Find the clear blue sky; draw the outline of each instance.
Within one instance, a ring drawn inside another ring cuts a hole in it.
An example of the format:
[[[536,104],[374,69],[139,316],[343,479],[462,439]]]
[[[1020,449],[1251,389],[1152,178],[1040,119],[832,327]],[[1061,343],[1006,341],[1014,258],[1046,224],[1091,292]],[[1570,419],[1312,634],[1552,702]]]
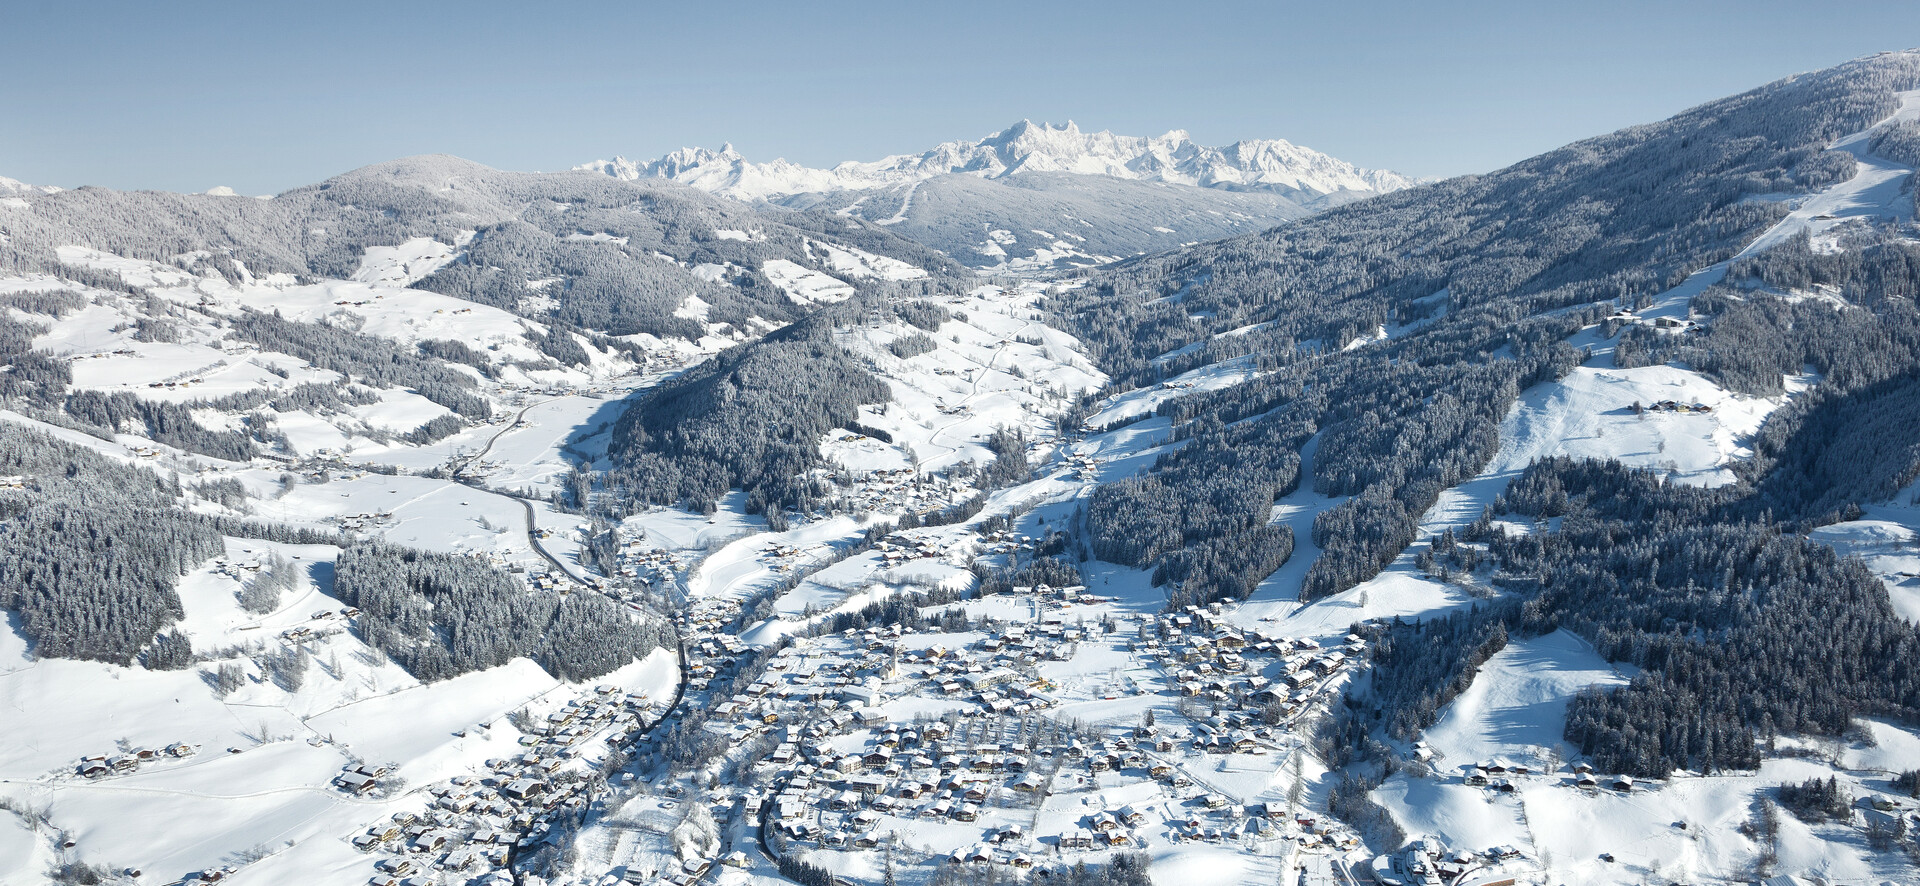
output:
[[[679,146],[733,143],[751,159],[785,158],[813,165],[920,150],[947,139],[982,136],[1024,117],[1139,135],[1183,127],[1204,144],[1277,136],[1362,164],[1432,177],[1490,170],[1578,138],[1665,116],[1700,102],[1864,54],[1920,44],[1920,1],[1561,3],[1519,2],[1112,2],[1100,3],[725,2],[631,3],[197,3],[4,0],[0,14],[7,35],[0,53],[0,175],[43,184],[198,190],[225,184],[246,193],[272,193],[370,163],[416,153],[448,152],[508,170],[557,169],[616,154],[645,159]]]

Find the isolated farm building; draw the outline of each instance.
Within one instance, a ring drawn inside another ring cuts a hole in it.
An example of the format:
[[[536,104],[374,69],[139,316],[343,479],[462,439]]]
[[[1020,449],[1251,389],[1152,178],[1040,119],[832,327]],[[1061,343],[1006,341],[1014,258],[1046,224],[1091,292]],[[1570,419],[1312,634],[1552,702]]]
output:
[[[355,773],[347,773],[335,778],[335,784],[350,793],[357,795],[365,795],[377,788],[377,779]]]

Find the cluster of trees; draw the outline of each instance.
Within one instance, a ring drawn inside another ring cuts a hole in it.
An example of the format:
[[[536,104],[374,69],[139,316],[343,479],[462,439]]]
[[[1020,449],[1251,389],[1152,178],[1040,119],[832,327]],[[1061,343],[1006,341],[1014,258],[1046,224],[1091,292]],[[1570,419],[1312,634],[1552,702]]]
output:
[[[429,445],[463,430],[467,426],[455,415],[441,415],[426,422],[401,437],[404,442],[415,445]]]
[[[1046,303],[1059,324],[1076,332],[1102,367],[1121,385],[1148,384],[1205,365],[1243,356],[1265,375],[1216,393],[1177,398],[1161,408],[1193,441],[1163,459],[1150,477],[1099,496],[1088,514],[1097,552],[1133,565],[1162,561],[1167,551],[1222,540],[1217,553],[1254,552],[1264,560],[1250,575],[1279,560],[1254,536],[1275,498],[1299,482],[1290,458],[1316,433],[1324,435],[1312,471],[1315,490],[1353,497],[1318,520],[1314,537],[1323,549],[1302,590],[1308,600],[1341,590],[1373,575],[1413,540],[1415,522],[1444,488],[1478,472],[1495,450],[1498,421],[1523,388],[1562,375],[1584,358],[1563,341],[1618,302],[1632,302],[1677,284],[1692,270],[1730,257],[1785,210],[1744,196],[1819,187],[1851,174],[1850,162],[1824,153],[1826,143],[1887,116],[1897,105],[1896,91],[1920,86],[1920,69],[1909,56],[1862,60],[1702,106],[1667,120],[1582,142],[1494,173],[1386,195],[1269,231],[1089,273],[1088,285],[1059,293]],[[1232,595],[1248,582],[1188,582],[1185,592],[1200,599]],[[1386,328],[1389,340],[1346,349]]]
[[[1027,452],[1027,441],[1024,431],[1002,427],[997,427],[988,437],[984,444],[994,458],[981,472],[981,478],[987,488],[1018,484],[1032,478],[1032,469]]]
[[[158,443],[228,461],[247,461],[254,452],[253,438],[247,433],[234,430],[211,430],[198,423],[192,416],[192,405],[143,399],[129,392],[106,393],[93,390],[81,390],[69,394],[63,406],[67,414],[80,421],[118,433],[129,429]]]
[[[1705,490],[1663,483],[1658,474],[1600,462],[1553,459],[1537,462],[1511,484],[1503,506],[1528,517],[1562,517],[1558,533],[1514,537],[1478,522],[1468,537],[1486,541],[1504,573],[1503,588],[1527,600],[1514,630],[1531,634],[1566,627],[1586,637],[1610,660],[1631,662],[1642,670],[1627,688],[1582,694],[1570,707],[1566,736],[1602,768],[1656,777],[1677,768],[1701,771],[1751,767],[1759,762],[1756,741],[1785,731],[1840,736],[1859,715],[1920,716],[1920,677],[1900,663],[1920,653],[1920,629],[1896,615],[1883,584],[1861,564],[1793,533],[1769,508],[1769,486],[1794,482],[1795,464],[1782,460],[1762,485]],[[1812,437],[1825,431],[1811,424],[1801,434]]]
[[[918,332],[900,337],[890,342],[887,347],[890,353],[902,359],[907,359],[934,351],[937,347],[936,343],[930,336],[923,332]]]
[[[150,670],[182,670],[190,666],[194,660],[194,654],[190,640],[186,635],[176,630],[156,634],[140,657],[141,663]]]
[[[1920,797],[1920,770],[1905,770],[1896,775],[1890,783],[1895,790],[1906,791],[1910,797]]]
[[[1475,606],[1464,612],[1418,623],[1396,621],[1377,637],[1372,654],[1372,701],[1381,715],[1387,736],[1409,742],[1438,720],[1440,709],[1469,687],[1479,667],[1508,644],[1507,624],[1517,615],[1515,606],[1504,604],[1486,608]]]
[[[753,343],[730,350],[653,389],[616,421],[609,450],[614,465],[607,482],[629,497],[661,504],[684,504],[696,510],[710,509],[731,487],[745,490],[750,514],[777,508],[808,512],[829,490],[808,472],[823,465],[817,443],[827,431],[855,424],[861,405],[886,402],[890,389],[831,339],[833,327],[842,312],[830,311],[807,318]]]
[[[781,877],[803,886],[836,886],[836,880],[831,870],[811,863],[799,852],[785,852],[778,857],[776,867]]]
[[[470,366],[490,378],[495,374],[496,368],[486,354],[475,349],[463,342],[447,339],[424,339],[416,343],[416,347],[423,356],[433,359]]]
[[[889,306],[892,313],[903,321],[928,333],[938,332],[942,325],[953,318],[953,313],[941,305],[920,299],[902,297],[891,301]]]
[[[243,610],[255,614],[267,614],[278,608],[281,594],[295,587],[299,579],[299,570],[286,558],[275,552],[267,565],[246,582],[237,593],[238,600]]]
[[[1371,792],[1380,785],[1375,778],[1356,777],[1351,774],[1342,774],[1328,795],[1328,811],[1337,818],[1353,826],[1371,846],[1384,850],[1398,849],[1406,844],[1408,835],[1387,809],[1372,799]]]
[[[130,665],[161,631],[185,614],[175,586],[179,577],[224,550],[221,534],[212,522],[173,509],[180,488],[140,469],[115,464],[94,453],[0,422],[0,474],[28,476],[34,484],[30,493],[0,496],[0,606],[17,613],[22,630],[39,656],[84,659]],[[192,655],[184,637],[174,637],[156,648],[152,667],[176,667]]]
[[[379,388],[406,388],[469,419],[482,420],[491,414],[490,404],[479,392],[471,376],[389,341],[327,325],[286,320],[276,312],[271,314],[248,309],[232,320],[226,330],[233,337],[254,343],[264,349],[304,359],[316,367],[340,373],[350,381],[357,381]]]
[[[1812,778],[1800,783],[1786,783],[1778,786],[1777,791],[1780,806],[1804,821],[1815,823],[1830,820],[1846,821],[1851,817],[1853,797],[1837,782],[1837,777],[1830,776],[1826,779]]]
[[[1875,133],[1869,144],[1870,151],[1879,156],[1910,167],[1920,167],[1920,121],[1904,120],[1891,123]]]
[[[7,372],[0,372],[0,398],[48,407],[58,404],[71,380],[71,370],[68,362],[33,347],[32,339],[46,330],[42,327],[19,321],[0,311],[0,364],[8,367]]]
[[[39,314],[59,318],[86,307],[91,301],[87,295],[74,289],[62,287],[58,288],[9,292],[0,296],[0,306],[8,307],[32,314]]]
[[[1291,555],[1295,543],[1289,528],[1269,524],[1273,501],[1295,490],[1300,478],[1299,448],[1313,433],[1312,425],[1299,419],[1297,413],[1243,426],[1228,433],[1216,415],[1196,419],[1188,431],[1192,442],[1173,454],[1161,457],[1153,473],[1097,487],[1088,505],[1087,522],[1095,557],[1133,567],[1154,566],[1156,582],[1181,582],[1175,605],[1243,597]]]
[[[521,582],[474,559],[364,542],[343,550],[336,561],[334,585],[336,596],[362,610],[361,631],[365,640],[418,678],[429,682],[504,664],[516,657],[529,657],[554,676],[569,680],[590,679],[612,671],[660,646],[663,626],[632,619],[608,597],[593,593],[561,594],[529,590]]]

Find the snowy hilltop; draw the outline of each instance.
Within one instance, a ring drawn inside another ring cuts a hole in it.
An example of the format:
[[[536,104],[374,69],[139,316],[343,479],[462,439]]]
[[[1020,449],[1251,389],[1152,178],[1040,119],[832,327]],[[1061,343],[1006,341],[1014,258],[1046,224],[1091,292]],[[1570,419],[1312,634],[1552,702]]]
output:
[[[920,154],[893,155],[873,162],[846,161],[828,169],[809,168],[780,158],[763,164],[748,161],[729,144],[718,150],[686,147],[644,164],[618,157],[577,167],[631,180],[646,177],[665,178],[741,199],[770,199],[797,194],[885,188],[953,173],[995,179],[1033,172],[1069,173],[1231,190],[1262,190],[1303,197],[1355,192],[1384,193],[1419,183],[1414,179],[1390,171],[1366,169],[1281,139],[1245,140],[1221,148],[1196,144],[1185,131],[1177,130],[1155,137],[1123,136],[1108,131],[1084,132],[1071,122],[1058,126],[1026,120],[980,139],[949,141]]]

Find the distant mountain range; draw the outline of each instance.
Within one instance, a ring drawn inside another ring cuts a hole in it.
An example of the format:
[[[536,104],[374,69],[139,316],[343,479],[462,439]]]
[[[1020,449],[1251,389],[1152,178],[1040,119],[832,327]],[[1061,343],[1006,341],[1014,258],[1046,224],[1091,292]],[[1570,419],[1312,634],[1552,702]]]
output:
[[[1265,190],[1302,200],[1345,192],[1384,193],[1417,184],[1415,179],[1389,171],[1367,169],[1279,139],[1241,141],[1221,148],[1195,144],[1184,130],[1155,137],[1123,136],[1107,131],[1083,132],[1071,121],[1061,126],[1024,121],[975,141],[960,140],[943,143],[923,153],[894,155],[872,162],[845,161],[829,169],[811,168],[780,159],[765,163],[752,163],[727,144],[719,150],[686,147],[644,164],[618,157],[580,166],[628,180],[646,177],[665,178],[741,199],[773,199],[796,194],[883,188],[955,173],[993,179],[1034,172],[1068,173],[1230,190]]]
[[[16,195],[54,193],[62,189],[56,187],[31,185],[5,176],[0,176],[0,195]]]
[[[662,178],[746,201],[764,201],[791,208],[830,210],[888,226],[976,268],[1006,271],[1066,269],[1263,229],[1343,202],[1413,186],[1417,180],[1394,172],[1364,168],[1282,140],[1246,140],[1224,147],[1199,146],[1182,130],[1151,138],[1082,131],[1072,122],[1060,126],[1023,121],[982,139],[946,142],[920,154],[895,155],[869,162],[847,161],[824,170],[781,160],[753,163],[732,148],[684,148],[651,161],[603,160],[577,167],[626,180]]]

